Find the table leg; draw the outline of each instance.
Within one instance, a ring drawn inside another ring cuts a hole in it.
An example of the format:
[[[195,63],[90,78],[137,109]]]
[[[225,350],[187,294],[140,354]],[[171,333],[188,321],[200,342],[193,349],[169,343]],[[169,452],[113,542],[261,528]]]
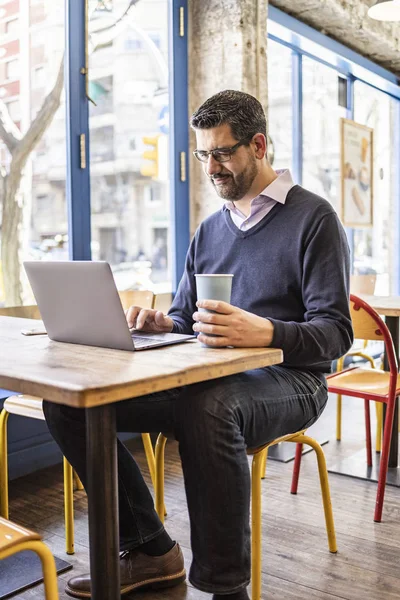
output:
[[[393,468],[398,467],[398,418],[399,420],[398,411],[398,397],[395,404],[395,409],[393,422],[393,426],[388,467]],[[399,317],[391,317],[387,316],[385,319],[386,324],[392,336],[396,358],[399,358]],[[388,370],[388,365],[385,355],[385,370]],[[386,412],[386,405],[384,405],[384,419]]]
[[[87,451],[89,533],[90,545],[90,567],[92,583],[92,600],[120,600],[119,547],[118,491],[117,482],[117,459],[115,406],[111,404],[104,406],[86,409]]]

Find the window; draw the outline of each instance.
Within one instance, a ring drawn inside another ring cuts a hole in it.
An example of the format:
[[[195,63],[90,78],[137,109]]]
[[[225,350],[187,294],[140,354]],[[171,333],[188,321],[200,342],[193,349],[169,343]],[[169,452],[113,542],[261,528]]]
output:
[[[18,79],[20,74],[20,64],[18,59],[14,59],[7,62],[6,63],[6,79]]]
[[[92,127],[91,136],[91,163],[98,163],[110,161],[113,161],[115,157],[114,150],[114,126],[110,125],[100,127]]]
[[[396,221],[394,213],[395,207],[395,179],[398,166],[394,164],[395,150],[395,113],[398,102],[386,94],[360,81],[356,81],[354,85],[354,120],[373,129],[374,140],[373,207],[373,227],[354,230],[354,268],[356,273],[361,274],[377,273],[375,293],[379,295],[391,294],[394,287],[396,275],[393,271],[394,267],[394,253],[396,233],[393,226]]]
[[[337,211],[339,209],[340,197],[340,117],[346,117],[346,109],[339,105],[339,80],[337,71],[308,57],[303,57],[303,176],[302,185],[308,189],[328,200]]]
[[[161,37],[159,33],[149,33],[149,36],[151,40],[155,45],[159,50],[161,46]]]
[[[94,48],[90,56],[91,89],[96,96],[97,107],[90,105],[91,212],[92,258],[110,260],[118,289],[139,289],[144,285],[141,271],[143,264],[138,264],[137,256],[146,257],[150,279],[146,278],[146,285],[157,291],[169,291],[171,287],[169,225],[170,217],[168,167],[168,47],[160,42],[168,39],[168,0],[146,0],[135,13],[134,21],[128,16],[119,23],[118,36],[114,37],[114,29],[110,28],[111,45],[106,45],[107,40],[103,29],[100,53]],[[96,21],[92,21],[93,40],[96,39]]]
[[[5,23],[5,32],[7,35],[15,37],[19,35],[19,20],[20,19],[16,18],[10,20]]]
[[[107,75],[107,76],[90,81],[89,86],[89,95],[96,104],[97,105],[92,105],[91,116],[102,115],[113,112],[113,79],[112,75]]]
[[[292,51],[288,48],[272,40],[268,40],[268,118],[269,134],[273,144],[274,152],[274,159],[273,166],[275,169],[286,168],[290,168],[292,164],[292,85],[291,81],[292,73]]]
[[[151,204],[155,202],[160,202],[162,199],[162,194],[163,190],[161,185],[156,182],[152,183],[144,188],[144,196],[146,205]]]
[[[42,66],[38,66],[40,67],[36,67],[33,71],[32,83],[32,87],[37,88],[44,87],[46,84],[46,75],[45,68]]]
[[[21,118],[21,113],[20,100],[18,99],[19,100],[14,100],[6,103],[6,104],[10,118],[15,122],[19,122]]]
[[[127,35],[124,41],[124,49],[128,52],[134,52],[143,48],[143,43],[141,39],[137,37],[134,33],[132,33]]]
[[[47,115],[50,123],[43,136],[29,147],[25,148],[29,158],[18,194],[24,207],[20,220],[13,218],[11,206],[8,221],[2,223],[1,235],[6,235],[14,249],[19,251],[20,260],[34,259],[52,260],[68,256],[66,237],[67,233],[67,214],[65,196],[66,164],[65,133],[65,111],[61,86],[55,91],[61,97],[61,105],[56,112],[50,111]],[[38,68],[34,69],[29,88],[25,89],[24,96],[16,95],[8,104],[8,109],[14,122],[23,121],[21,128],[28,129],[34,115],[38,113],[45,99],[44,91],[36,92],[38,80],[45,82],[48,93],[54,88],[64,52],[64,0],[56,0],[53,2],[41,3],[43,10],[43,18],[40,35],[47,42],[43,46],[43,59]],[[0,304],[6,301],[10,304],[32,303],[33,297],[21,266],[7,270],[7,265],[2,264],[3,275],[7,271],[7,291],[0,280]],[[31,65],[35,65],[35,50],[32,40],[32,33],[35,29],[34,25],[23,22],[9,22],[9,30],[18,31],[18,35],[29,41],[25,49]],[[26,83],[27,78],[18,59],[14,59],[5,63],[5,71],[0,78],[0,87],[6,85],[8,79],[13,79],[18,83],[24,75]],[[3,164],[8,175],[13,164],[9,159],[11,154],[7,151],[7,155]],[[29,0],[25,9],[32,10],[33,2]],[[22,286],[22,296],[18,291],[20,282]],[[20,87],[16,85],[14,89],[18,95]],[[13,173],[18,179],[21,173]],[[29,106],[31,110],[31,119],[29,119]]]
[[[269,129],[276,147],[274,168],[281,167],[280,157],[286,145],[293,156],[294,164],[301,166],[303,186],[327,199],[340,214],[341,191],[340,178],[340,118],[345,117],[372,128],[374,133],[373,227],[347,230],[353,260],[352,269],[355,274],[376,274],[376,295],[396,294],[399,289],[399,234],[397,230],[399,221],[400,195],[398,172],[398,125],[400,104],[400,88],[398,80],[392,73],[383,71],[370,61],[359,58],[344,46],[331,40],[325,44],[325,36],[317,32],[310,33],[310,29],[272,6],[269,11],[268,32],[273,38],[268,40]],[[299,95],[301,89],[293,90],[297,77],[291,77],[291,55],[301,61],[302,69],[298,84],[302,84],[302,102],[298,105],[291,100]],[[302,146],[292,147],[291,124],[296,118],[302,118]]]

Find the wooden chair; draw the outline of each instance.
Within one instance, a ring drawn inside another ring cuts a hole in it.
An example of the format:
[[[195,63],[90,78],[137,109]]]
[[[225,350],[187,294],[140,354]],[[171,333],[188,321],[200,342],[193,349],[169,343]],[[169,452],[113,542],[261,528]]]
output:
[[[350,285],[351,293],[356,295],[361,294],[373,295],[376,283],[376,274],[362,275],[356,274],[350,276]],[[336,372],[342,371],[346,357],[359,357],[370,363],[372,369],[376,367],[373,359],[366,351],[368,340],[363,340],[361,347],[351,349],[346,355],[338,359]],[[376,413],[376,452],[380,452],[381,448],[383,409],[381,404],[375,403]],[[336,440],[341,442],[342,432],[342,395],[338,394],[337,399],[336,422]]]
[[[42,408],[42,399],[33,396],[23,395],[14,395],[5,400],[0,416],[0,515],[8,519],[9,515],[8,490],[7,432],[7,424],[9,413],[40,420],[45,420]],[[67,554],[74,554],[73,491],[73,479],[75,475],[76,489],[83,489],[83,485],[73,471],[72,467],[64,457],[63,461],[64,471],[64,502],[65,514],[66,548]],[[154,301],[154,294],[150,291],[120,291],[119,293],[124,310],[132,305],[136,305],[151,309]],[[16,307],[0,308],[0,315],[36,319],[41,319],[37,305]],[[142,439],[153,485],[155,480],[155,465],[154,452],[149,433],[142,433]]]
[[[58,600],[59,597],[58,592],[56,568],[54,558],[48,547],[42,541],[40,535],[22,527],[0,517],[0,560],[6,559],[10,556],[22,551],[30,550],[36,553],[40,558],[42,565],[44,579],[45,597],[46,600]]]
[[[390,447],[396,398],[400,393],[400,378],[391,335],[385,323],[374,309],[359,297],[350,294],[350,308],[355,338],[370,340],[379,340],[384,342],[389,368],[388,372],[378,369],[369,369],[354,367],[328,376],[328,388],[330,392],[364,399],[367,446],[366,450],[368,466],[372,466],[372,457],[369,400],[387,405],[383,437],[376,502],[374,516],[374,521],[381,522]],[[295,478],[294,489],[297,489],[297,483],[301,459],[301,449],[297,448],[296,455],[294,473]]]
[[[327,533],[329,550],[332,554],[337,552],[337,547],[327,470],[324,453],[317,441],[305,435],[305,430],[280,437],[261,447],[247,450],[248,454],[253,456],[252,465],[251,503],[251,562],[252,600],[261,600],[261,571],[262,567],[261,534],[262,523],[261,512],[261,479],[264,473],[266,459],[269,447],[282,442],[291,442],[299,444],[296,450],[304,444],[311,446],[316,451]],[[157,512],[161,520],[164,521],[164,455],[167,438],[164,434],[159,434],[155,450],[156,470],[155,503]]]

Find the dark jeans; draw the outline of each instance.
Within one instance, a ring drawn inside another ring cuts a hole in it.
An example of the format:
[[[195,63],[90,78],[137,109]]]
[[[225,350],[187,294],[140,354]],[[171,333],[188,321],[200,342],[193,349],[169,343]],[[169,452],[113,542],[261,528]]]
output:
[[[229,593],[248,585],[250,578],[250,529],[249,524],[250,478],[246,447],[257,447],[280,436],[301,430],[315,422],[327,403],[327,389],[324,376],[277,366],[249,371],[243,373],[116,403],[118,432],[172,432],[179,443],[190,519],[193,560],[190,572],[190,581],[200,590],[211,593]],[[158,535],[163,527],[155,511],[151,495],[132,456],[122,443],[118,441],[118,470],[121,549],[134,548]],[[44,411],[50,431],[66,457],[76,470],[84,485],[86,485],[85,432],[85,410],[44,402]]]

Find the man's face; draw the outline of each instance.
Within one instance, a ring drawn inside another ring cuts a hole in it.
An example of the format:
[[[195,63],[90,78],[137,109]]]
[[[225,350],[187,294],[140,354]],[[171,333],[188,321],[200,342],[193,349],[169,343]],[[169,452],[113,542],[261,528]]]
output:
[[[219,162],[210,154],[207,162],[202,164],[204,171],[211,181],[218,195],[225,200],[240,200],[247,194],[257,174],[257,160],[254,154],[251,146],[240,145],[227,162]],[[239,141],[233,137],[230,126],[226,123],[221,126],[209,129],[196,130],[196,138],[197,150],[209,151],[221,148],[229,148],[235,145]]]

